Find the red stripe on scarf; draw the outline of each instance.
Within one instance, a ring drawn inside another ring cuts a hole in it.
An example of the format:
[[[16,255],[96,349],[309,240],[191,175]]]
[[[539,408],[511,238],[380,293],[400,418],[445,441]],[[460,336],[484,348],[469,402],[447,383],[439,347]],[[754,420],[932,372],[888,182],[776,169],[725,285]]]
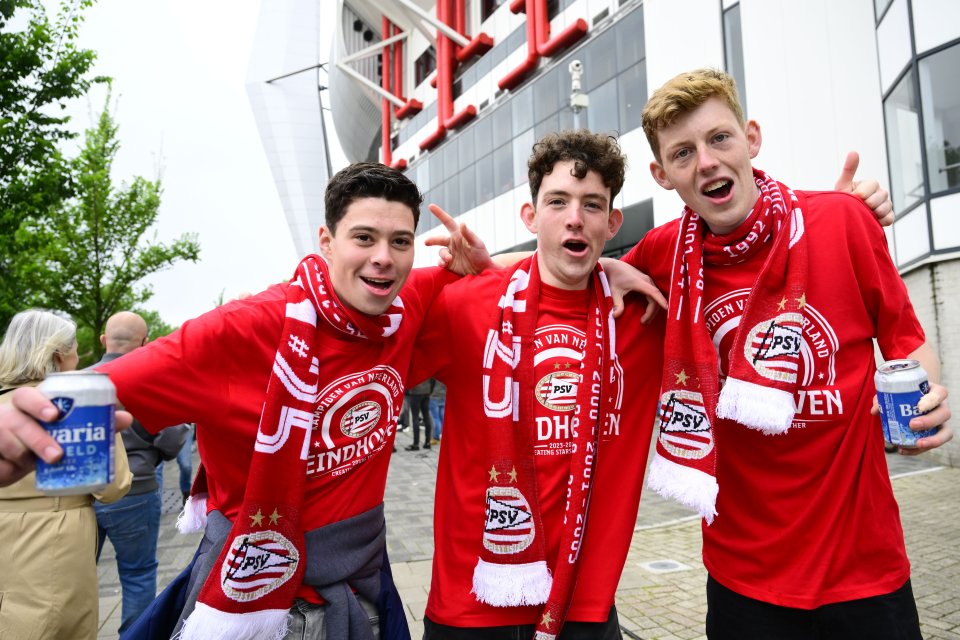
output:
[[[586,330],[587,340],[580,370],[574,421],[579,423],[575,451],[571,457],[569,491],[558,559],[552,579],[545,559],[545,541],[539,505],[533,442],[534,347],[540,287],[536,254],[515,267],[500,303],[495,325],[489,332],[484,354],[484,410],[488,420],[489,481],[482,555],[475,570],[473,591],[479,601],[496,606],[519,606],[545,603],[536,637],[553,638],[561,630],[576,581],[579,551],[586,526],[599,431],[608,413],[619,405],[617,396],[606,388],[615,378],[616,360],[612,302],[603,269],[596,267],[590,283],[594,294],[588,310]],[[591,407],[599,407],[592,416]]]
[[[186,621],[181,636],[182,640],[245,639],[281,637],[286,631],[287,613],[302,582],[305,565],[304,537],[301,522],[309,441],[318,402],[320,337],[317,326],[319,317],[345,335],[379,341],[395,332],[402,318],[402,303],[398,297],[387,314],[375,318],[348,311],[331,289],[326,262],[314,254],[301,261],[288,288],[284,324],[267,388],[243,503],[215,566],[201,589],[196,609]]]
[[[716,451],[714,430],[717,417],[728,418],[767,433],[782,433],[789,428],[796,408],[794,398],[802,349],[807,268],[807,252],[802,213],[793,192],[756,169],[753,174],[760,195],[752,213],[733,235],[717,236],[709,232],[702,218],[687,207],[683,210],[674,260],[665,342],[665,358],[658,416],[659,436],[647,483],[660,494],[694,508],[710,523],[716,514]],[[750,260],[769,242],[773,244],[749,296],[729,353],[730,371],[721,391],[717,353],[705,325],[703,264],[732,264]]]

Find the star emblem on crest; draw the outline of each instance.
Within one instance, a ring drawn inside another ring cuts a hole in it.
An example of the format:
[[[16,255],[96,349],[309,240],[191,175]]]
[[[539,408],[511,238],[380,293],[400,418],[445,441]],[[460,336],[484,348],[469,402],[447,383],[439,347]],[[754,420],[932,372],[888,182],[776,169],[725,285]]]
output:
[[[270,521],[272,525],[277,525],[280,518],[284,517],[279,514],[277,508],[275,508],[269,517]]]
[[[518,474],[514,466],[509,473],[510,480],[512,483],[516,483],[517,481]]]
[[[249,516],[251,520],[251,526],[262,526],[262,524],[264,517],[260,509],[256,513],[256,514]]]
[[[783,311],[787,302],[787,298],[783,297],[779,303],[778,304],[778,311]]]
[[[540,623],[549,630],[550,626],[554,621],[552,617],[549,612],[545,612]]]
[[[682,371],[675,375],[677,383],[686,386],[687,381],[688,377],[684,370],[680,370]]]
[[[798,298],[797,299],[798,305],[798,309],[800,310],[804,309],[807,303],[805,297],[805,293],[804,293]]]
[[[498,481],[499,472],[496,471],[495,466],[491,466],[491,468],[488,473],[489,473],[489,480],[494,482]]]

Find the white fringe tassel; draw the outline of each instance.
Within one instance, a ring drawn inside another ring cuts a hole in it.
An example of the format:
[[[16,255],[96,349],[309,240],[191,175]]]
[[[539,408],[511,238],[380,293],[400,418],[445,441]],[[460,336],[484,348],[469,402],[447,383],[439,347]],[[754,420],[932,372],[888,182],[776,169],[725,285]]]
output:
[[[681,504],[695,510],[711,525],[716,514],[716,500],[718,492],[718,484],[714,477],[696,469],[680,465],[657,454],[653,458],[647,476],[647,483],[650,488],[665,498],[675,500]]]
[[[225,613],[202,603],[198,602],[193,612],[186,620],[176,640],[280,640],[287,634],[289,626],[288,609],[272,609],[240,614]]]
[[[177,519],[176,526],[181,534],[194,533],[204,531],[207,521],[207,493],[201,493],[189,496],[184,505],[182,510]]]
[[[473,587],[471,592],[475,594],[478,601],[497,607],[507,607],[545,604],[548,598],[552,583],[552,577],[545,561],[522,564],[495,564],[479,559],[473,575]]]
[[[716,412],[718,417],[730,419],[769,435],[784,434],[791,426],[796,409],[794,395],[788,392],[728,377],[721,392]]]

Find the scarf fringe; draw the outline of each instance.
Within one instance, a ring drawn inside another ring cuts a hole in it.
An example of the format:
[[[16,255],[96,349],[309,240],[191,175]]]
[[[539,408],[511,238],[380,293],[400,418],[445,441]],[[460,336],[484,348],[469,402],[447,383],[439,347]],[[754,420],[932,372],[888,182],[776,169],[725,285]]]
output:
[[[548,600],[552,583],[552,578],[545,560],[524,564],[495,564],[479,559],[473,575],[473,591],[478,601],[497,607],[508,607],[530,605],[542,605]]]
[[[201,602],[197,602],[194,612],[186,619],[177,640],[280,640],[287,634],[289,626],[288,609],[269,609],[240,614],[227,613],[213,608]]]
[[[196,533],[204,530],[207,523],[207,494],[203,493],[189,496],[183,507],[183,508],[177,519],[176,526],[180,534]]]
[[[652,460],[647,477],[647,486],[666,499],[673,499],[686,506],[695,510],[711,525],[716,514],[716,500],[718,492],[718,484],[715,477],[691,467],[682,466],[657,454]]]
[[[796,409],[794,395],[789,392],[730,377],[727,379],[721,392],[716,412],[717,416],[733,420],[748,427],[758,430],[768,435],[784,434],[791,426]]]

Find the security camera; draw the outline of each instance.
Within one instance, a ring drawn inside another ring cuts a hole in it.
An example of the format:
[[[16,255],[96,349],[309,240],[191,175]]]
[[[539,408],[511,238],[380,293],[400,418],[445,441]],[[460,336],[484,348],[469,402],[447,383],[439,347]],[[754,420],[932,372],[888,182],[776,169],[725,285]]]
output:
[[[568,69],[571,74],[579,74],[583,72],[583,63],[579,60],[574,60],[569,63]]]

